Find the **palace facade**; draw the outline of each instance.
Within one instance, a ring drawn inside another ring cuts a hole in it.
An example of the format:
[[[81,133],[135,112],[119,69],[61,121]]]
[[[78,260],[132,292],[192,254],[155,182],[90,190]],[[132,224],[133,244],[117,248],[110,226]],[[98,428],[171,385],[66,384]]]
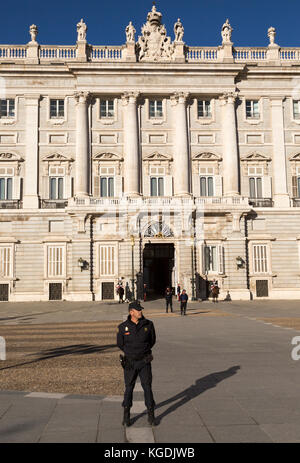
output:
[[[75,46],[48,46],[37,43],[37,26],[30,26],[31,41],[24,45],[0,45],[0,300],[18,301],[73,300],[107,300],[117,298],[115,288],[119,281],[139,298],[145,282],[150,294],[161,295],[167,285],[185,287],[191,299],[207,298],[209,281],[218,280],[221,300],[230,294],[232,300],[264,297],[288,299],[300,296],[300,48],[283,48],[276,44],[274,27],[268,29],[268,46],[259,48],[234,47],[230,23],[227,19],[221,30],[221,44],[217,47],[191,47],[183,42],[184,28],[179,18],[174,26],[174,41],[168,36],[160,13],[153,6],[137,40],[134,25],[130,22],[126,29],[126,43],[121,46],[94,46],[87,43],[87,25],[81,20],[77,25],[77,41]]]

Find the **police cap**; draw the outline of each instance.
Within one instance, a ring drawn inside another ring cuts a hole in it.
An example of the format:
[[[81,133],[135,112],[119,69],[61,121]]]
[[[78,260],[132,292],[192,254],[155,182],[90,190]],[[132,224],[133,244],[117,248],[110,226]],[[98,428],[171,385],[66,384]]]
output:
[[[132,310],[133,309],[137,310],[138,311],[142,311],[143,309],[144,308],[140,305],[139,301],[134,301],[129,304],[128,311]]]

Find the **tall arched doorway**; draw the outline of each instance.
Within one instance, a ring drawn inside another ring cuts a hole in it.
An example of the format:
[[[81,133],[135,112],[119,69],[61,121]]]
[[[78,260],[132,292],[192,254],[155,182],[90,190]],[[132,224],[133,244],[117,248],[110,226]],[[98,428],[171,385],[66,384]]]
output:
[[[168,286],[172,288],[172,273],[174,266],[174,243],[147,243],[144,248],[143,255],[143,268],[144,282],[147,286],[147,291],[149,298],[158,298],[163,297],[165,290]]]

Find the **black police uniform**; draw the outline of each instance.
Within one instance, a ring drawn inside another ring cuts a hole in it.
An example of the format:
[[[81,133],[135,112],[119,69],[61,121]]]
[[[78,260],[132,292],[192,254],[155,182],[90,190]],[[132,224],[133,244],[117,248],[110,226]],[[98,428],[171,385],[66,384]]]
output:
[[[127,320],[119,325],[117,337],[117,345],[125,353],[126,364],[124,370],[125,389],[124,398],[122,405],[125,409],[132,407],[133,391],[137,377],[139,375],[144,392],[145,404],[148,410],[154,409],[155,403],[152,391],[152,371],[151,366],[152,354],[151,350],[156,341],[156,336],[154,326],[152,322],[143,317],[139,320],[137,324],[131,321],[131,316],[129,315]]]

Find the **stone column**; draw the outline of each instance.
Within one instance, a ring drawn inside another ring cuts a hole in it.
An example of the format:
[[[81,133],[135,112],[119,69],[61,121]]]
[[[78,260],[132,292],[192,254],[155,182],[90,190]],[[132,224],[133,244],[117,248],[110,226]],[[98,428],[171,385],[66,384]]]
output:
[[[238,156],[237,135],[237,131],[235,113],[235,102],[236,94],[232,92],[224,94],[220,99],[222,106],[222,123],[223,145],[223,192],[224,196],[235,196],[239,194],[239,163]]]
[[[273,157],[272,161],[273,171],[273,189],[274,207],[289,207],[290,203],[289,198],[287,184],[286,159],[285,151],[284,136],[283,106],[282,104],[283,98],[270,98],[272,127],[273,151]]]
[[[23,208],[39,208],[38,183],[38,168],[39,162],[38,153],[39,109],[39,105],[40,95],[34,94],[25,95],[25,180],[23,202]]]
[[[139,169],[140,165],[139,156],[139,133],[137,113],[137,99],[139,94],[136,92],[127,92],[122,95],[123,113],[123,123],[124,145],[124,195],[133,197],[140,195],[139,180]]]
[[[89,141],[88,111],[88,106],[90,95],[88,92],[80,92],[75,95],[77,101],[76,106],[76,152],[75,175],[75,196],[80,197],[85,197],[89,196]]]
[[[189,155],[188,134],[188,130],[186,106],[186,102],[189,95],[188,93],[175,93],[171,98],[171,103],[173,107],[174,127],[174,196],[190,196],[189,187]]]

